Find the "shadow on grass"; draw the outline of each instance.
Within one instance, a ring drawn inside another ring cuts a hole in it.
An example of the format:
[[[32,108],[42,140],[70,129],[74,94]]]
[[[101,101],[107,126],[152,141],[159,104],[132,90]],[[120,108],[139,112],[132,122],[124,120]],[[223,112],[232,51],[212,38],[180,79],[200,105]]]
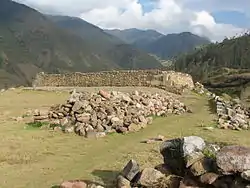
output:
[[[116,178],[119,174],[121,172],[116,171],[106,170],[94,170],[93,172],[92,170],[92,175],[93,175],[100,178],[104,184],[104,186],[108,188],[112,188],[116,186]]]
[[[207,106],[209,107],[209,112],[210,110],[211,114],[216,114],[216,103],[213,99],[209,99],[208,102]]]

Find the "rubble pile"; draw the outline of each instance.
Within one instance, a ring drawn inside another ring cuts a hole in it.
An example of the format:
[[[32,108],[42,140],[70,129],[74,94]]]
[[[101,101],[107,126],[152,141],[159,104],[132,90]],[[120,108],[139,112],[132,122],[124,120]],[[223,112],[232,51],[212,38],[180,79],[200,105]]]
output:
[[[225,129],[242,130],[248,130],[250,127],[250,110],[245,107],[241,102],[241,101],[236,99],[234,100],[227,101],[220,97],[216,96],[214,96],[214,98],[216,105],[216,110],[218,117],[218,127],[221,128]]]
[[[198,82],[196,82],[195,85],[194,91],[200,94],[206,94],[212,101],[214,105],[215,103],[216,113],[218,117],[217,121],[218,123],[218,128],[224,129],[241,130],[246,130],[250,129],[250,109],[246,107],[242,103],[240,99],[226,99],[222,97],[218,96],[204,88],[204,86]]]
[[[121,133],[134,132],[146,127],[147,125],[152,123],[153,116],[166,116],[170,114],[174,114],[179,115],[186,112],[191,112],[183,103],[169,95],[147,93],[135,91],[131,93],[124,93],[115,91],[109,92],[101,90],[96,93],[88,93],[86,92],[82,93],[73,91],[65,104],[58,105],[51,107],[48,113],[36,113],[34,117],[34,122],[48,122],[56,129],[61,129],[65,132],[74,132],[82,136],[90,137],[94,136],[99,137],[105,136],[107,133],[116,132]]]
[[[202,138],[195,136],[190,136],[188,137],[180,138],[164,141],[159,149],[164,159],[164,163],[152,168],[141,169],[138,163],[134,160],[130,160],[121,172],[117,178],[117,187],[120,188],[143,187],[148,188],[207,188],[250,188],[250,148],[239,146],[225,146],[221,147],[217,145],[206,143]]]

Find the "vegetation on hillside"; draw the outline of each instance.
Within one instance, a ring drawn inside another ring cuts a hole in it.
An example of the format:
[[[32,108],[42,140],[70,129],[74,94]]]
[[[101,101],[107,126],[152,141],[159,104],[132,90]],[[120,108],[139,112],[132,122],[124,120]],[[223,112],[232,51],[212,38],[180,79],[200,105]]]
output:
[[[220,43],[213,43],[206,46],[202,48],[197,49],[191,53],[180,55],[175,61],[175,69],[179,71],[190,73],[195,79],[200,81],[205,82],[217,77],[217,81],[221,80],[223,76],[226,77],[229,75],[239,74],[243,72],[249,72],[250,66],[250,35],[246,33],[246,34],[240,37],[236,38],[229,39],[225,39]]]

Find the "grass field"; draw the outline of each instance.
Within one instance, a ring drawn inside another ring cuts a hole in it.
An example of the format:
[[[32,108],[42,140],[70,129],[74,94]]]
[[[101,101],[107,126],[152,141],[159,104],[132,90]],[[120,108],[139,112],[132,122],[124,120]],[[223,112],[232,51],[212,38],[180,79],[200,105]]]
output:
[[[139,142],[145,139],[155,137],[159,134],[163,135],[168,138],[191,135],[196,135],[201,136],[209,141],[225,142],[250,146],[249,131],[236,132],[238,131],[213,129],[212,131],[204,130],[201,125],[212,125],[215,116],[210,109],[207,98],[193,94],[185,95],[182,99],[193,111],[193,113],[179,116],[172,116],[164,118],[157,118],[152,125],[139,132],[122,135],[115,134],[98,140],[88,140],[79,136],[66,134],[45,130],[26,128],[25,122],[17,122],[11,118],[20,116],[30,109],[42,108],[46,108],[54,104],[63,102],[68,96],[67,92],[26,91],[20,89],[9,91],[0,94],[0,188],[49,188],[60,183],[64,180],[73,179],[82,179],[102,183],[112,186],[112,181],[116,175],[130,159],[135,158],[143,167],[152,166],[161,163],[162,159],[158,150],[159,144],[144,144]]]

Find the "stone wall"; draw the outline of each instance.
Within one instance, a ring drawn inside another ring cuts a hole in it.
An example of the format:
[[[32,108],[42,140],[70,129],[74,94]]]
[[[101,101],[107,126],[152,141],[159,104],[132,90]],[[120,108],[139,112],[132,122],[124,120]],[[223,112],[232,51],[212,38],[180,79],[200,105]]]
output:
[[[117,86],[115,87],[124,86],[146,86],[150,87],[159,86],[183,88],[184,87],[191,89],[194,87],[193,81],[191,76],[187,74],[172,71],[150,70],[126,70],[122,71],[108,71],[102,72],[80,73],[80,72],[64,74],[47,74],[42,72],[38,74],[33,82],[33,87],[41,87],[45,86],[56,87],[64,87],[68,86],[77,87],[88,87],[111,86]]]

